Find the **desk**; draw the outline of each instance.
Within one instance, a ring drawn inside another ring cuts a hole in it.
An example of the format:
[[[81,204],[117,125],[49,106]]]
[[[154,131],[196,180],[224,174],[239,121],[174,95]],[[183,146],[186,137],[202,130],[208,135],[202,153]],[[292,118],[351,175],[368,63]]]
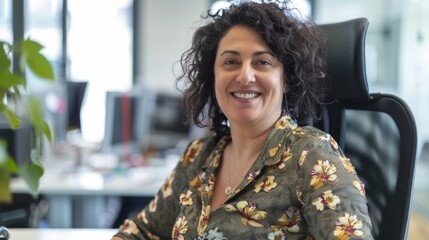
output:
[[[115,229],[23,229],[17,228],[15,229],[9,229],[11,235],[10,240],[60,240],[58,239],[65,240],[87,239],[96,240],[109,240],[118,231]]]
[[[155,195],[173,168],[175,164],[160,164],[135,168],[131,168],[126,170],[102,171],[96,171],[86,166],[82,166],[71,172],[70,161],[59,159],[56,161],[52,159],[48,162],[42,164],[45,166],[45,173],[42,177],[40,182],[39,193],[44,195],[49,202],[48,221],[50,227],[55,228],[98,228],[103,227],[102,217],[106,210],[106,196],[134,196],[151,197]],[[16,178],[11,181],[11,189],[13,193],[28,193],[28,188],[23,179]]]

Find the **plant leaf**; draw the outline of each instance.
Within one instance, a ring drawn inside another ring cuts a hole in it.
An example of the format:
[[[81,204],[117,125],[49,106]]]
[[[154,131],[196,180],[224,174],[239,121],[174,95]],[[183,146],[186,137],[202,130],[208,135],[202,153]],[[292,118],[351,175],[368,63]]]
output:
[[[25,39],[18,43],[19,49],[14,49],[16,50],[20,53],[24,55],[27,55],[35,53],[39,53],[43,46],[37,42],[30,39]]]
[[[53,141],[53,135],[50,127],[47,122],[43,120],[42,127],[41,125],[41,130],[42,132],[49,141],[51,144]]]
[[[19,117],[18,117],[6,106],[3,110],[4,114],[9,122],[12,128],[15,129],[21,124],[21,121]]]
[[[0,202],[9,203],[11,203],[12,199],[12,196],[10,190],[10,175],[4,168],[0,166]]]
[[[51,142],[53,141],[53,135],[50,127],[46,121],[44,119],[40,103],[36,98],[32,97],[31,97],[29,102],[30,108],[29,114],[30,116],[30,121],[35,128],[43,133],[47,139]]]
[[[8,57],[4,48],[4,44],[2,43],[0,43],[0,72],[9,72],[10,70],[11,61],[10,60]]]
[[[26,56],[26,62],[29,67],[34,74],[39,77],[49,80],[54,80],[54,75],[53,70],[49,62],[42,54],[38,53],[32,53]]]
[[[20,76],[16,74],[11,73],[8,71],[4,72],[0,72],[0,88],[3,89],[7,89],[18,86],[19,85],[24,85],[25,82],[23,77]]]
[[[22,166],[20,170],[20,174],[24,179],[29,187],[30,193],[34,196],[32,197],[37,197],[39,187],[40,179],[42,176],[44,172],[43,166],[38,162],[30,162],[32,163],[27,163]]]
[[[19,169],[16,163],[10,156],[8,153],[7,148],[7,143],[4,139],[0,139],[0,168],[2,168],[4,167],[8,172],[17,174],[19,171]]]
[[[21,54],[21,64],[26,63],[30,69],[36,76],[49,80],[54,80],[54,75],[52,67],[48,60],[39,51],[44,47],[37,42],[29,39],[25,39],[18,44],[18,48],[14,48],[15,51]]]

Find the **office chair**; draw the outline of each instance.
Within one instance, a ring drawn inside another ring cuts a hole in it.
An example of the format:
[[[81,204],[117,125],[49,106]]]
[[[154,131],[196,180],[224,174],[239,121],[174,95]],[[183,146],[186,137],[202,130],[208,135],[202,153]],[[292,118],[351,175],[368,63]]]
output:
[[[344,22],[320,25],[321,29],[327,35],[327,74],[328,90],[322,112],[321,120],[314,122],[315,126],[331,134],[351,160],[365,185],[370,217],[373,225],[373,234],[376,239],[401,240],[406,239],[409,219],[411,192],[412,188],[416,154],[417,138],[417,132],[415,123],[412,113],[406,103],[400,98],[392,94],[370,93],[366,78],[365,55],[365,39],[368,23],[365,17]]]

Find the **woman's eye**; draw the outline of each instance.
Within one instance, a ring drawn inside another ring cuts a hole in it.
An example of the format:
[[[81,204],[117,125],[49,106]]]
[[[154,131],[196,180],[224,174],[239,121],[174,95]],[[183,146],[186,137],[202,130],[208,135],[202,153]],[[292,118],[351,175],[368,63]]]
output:
[[[224,61],[224,64],[227,65],[231,65],[236,64],[236,61],[232,59],[228,59]]]
[[[271,65],[271,62],[267,60],[259,60],[258,63],[260,65]]]

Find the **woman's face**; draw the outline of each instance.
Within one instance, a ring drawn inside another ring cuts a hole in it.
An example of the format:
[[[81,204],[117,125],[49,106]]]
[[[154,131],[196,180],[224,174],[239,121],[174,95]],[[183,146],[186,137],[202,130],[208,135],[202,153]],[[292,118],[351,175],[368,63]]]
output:
[[[261,127],[269,127],[281,116],[282,95],[284,91],[284,68],[277,58],[259,34],[251,28],[244,26],[233,26],[220,41],[219,44],[214,65],[215,85],[215,92],[217,101],[221,109],[232,125],[237,124],[257,123]]]

